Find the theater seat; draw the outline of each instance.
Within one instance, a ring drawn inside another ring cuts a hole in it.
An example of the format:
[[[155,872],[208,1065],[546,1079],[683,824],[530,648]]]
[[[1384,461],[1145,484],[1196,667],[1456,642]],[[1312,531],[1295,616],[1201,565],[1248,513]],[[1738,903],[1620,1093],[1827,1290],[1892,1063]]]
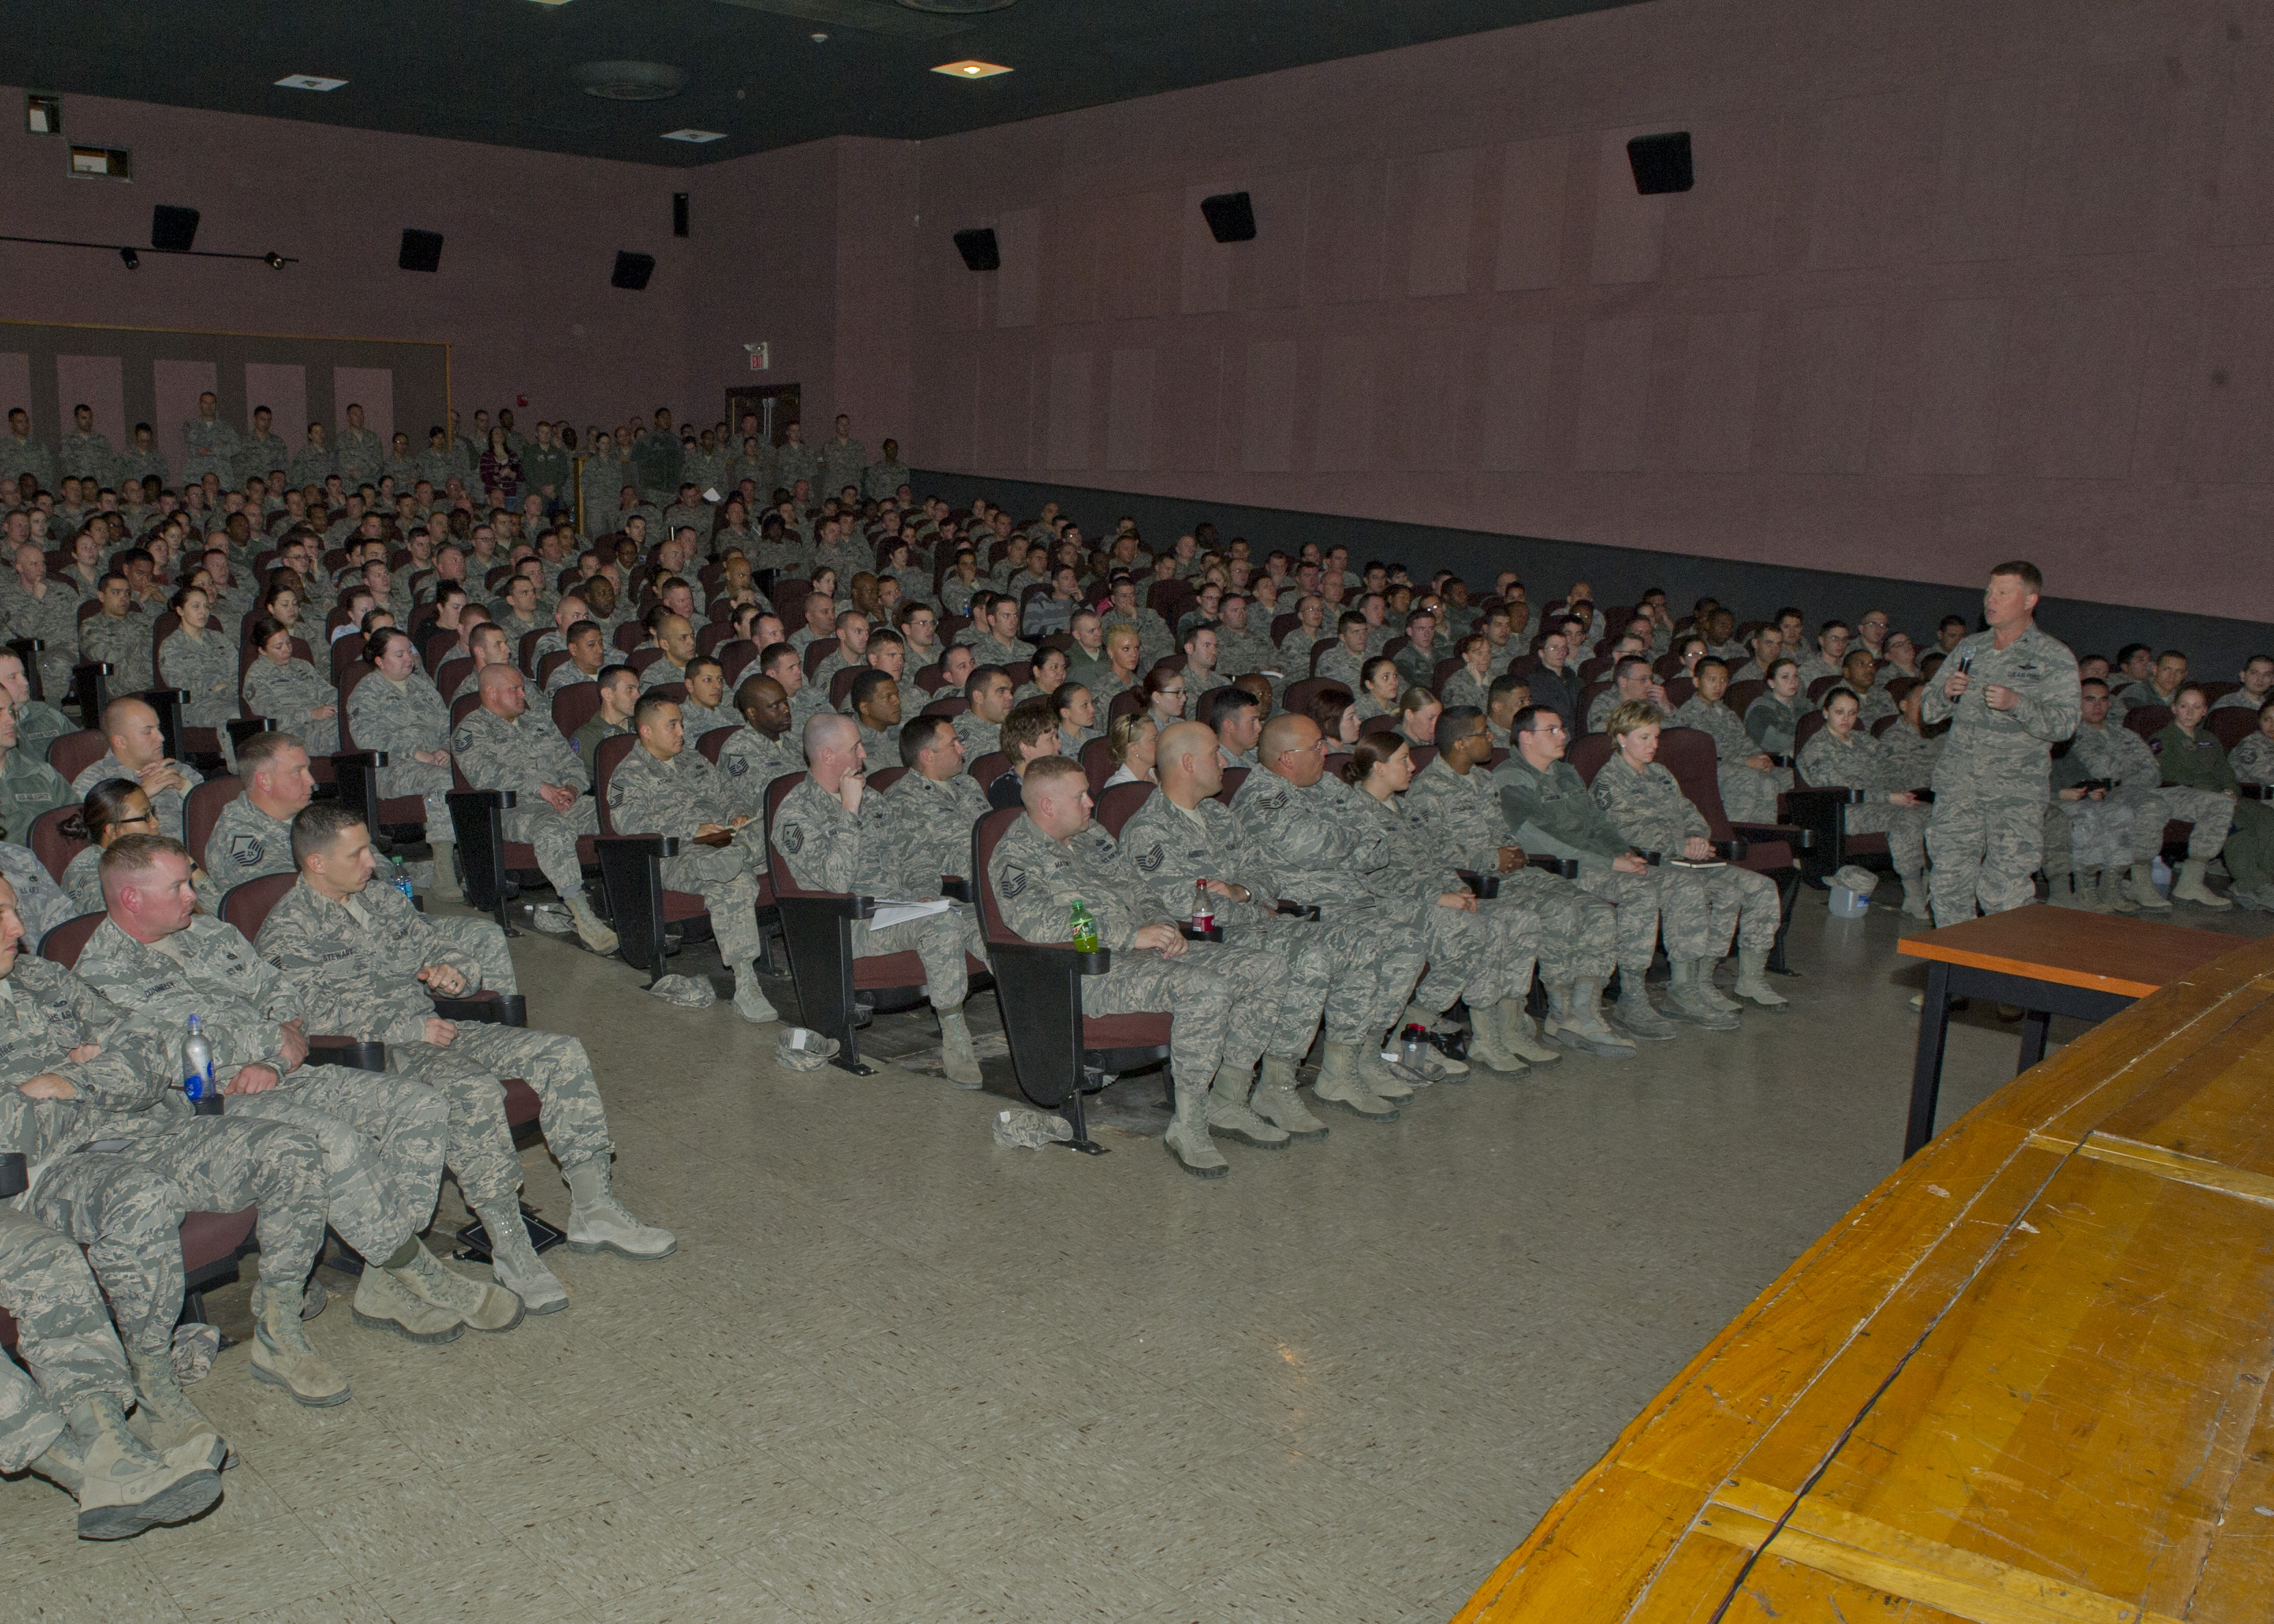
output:
[[[1017,1079],[1023,1093],[1039,1106],[1065,1109],[1073,1128],[1073,1147],[1096,1154],[1102,1151],[1087,1134],[1082,1097],[1104,1086],[1103,1077],[1133,1071],[1167,1060],[1173,1014],[1167,1011],[1090,1017],[1081,1012],[1081,979],[1111,971],[1111,952],[1075,953],[1067,944],[1035,944],[1015,933],[1004,920],[989,877],[993,851],[1022,812],[1007,809],[989,812],[974,826],[973,893],[996,981],[996,989]]]
[[[648,973],[651,988],[664,974],[669,950],[666,932],[670,924],[709,929],[707,907],[700,893],[671,890],[665,885],[660,868],[664,856],[676,853],[676,838],[656,834],[626,835],[616,831],[608,815],[607,791],[613,773],[639,741],[636,734],[622,734],[603,741],[595,753],[594,787],[600,835],[595,843],[611,924],[619,936],[619,951],[626,961]],[[759,908],[772,906],[770,889],[761,884]]]

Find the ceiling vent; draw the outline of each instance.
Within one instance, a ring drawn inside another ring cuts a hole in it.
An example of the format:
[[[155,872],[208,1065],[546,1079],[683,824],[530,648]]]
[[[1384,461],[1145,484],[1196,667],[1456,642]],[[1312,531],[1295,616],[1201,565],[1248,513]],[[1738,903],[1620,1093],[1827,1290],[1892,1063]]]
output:
[[[599,98],[624,102],[650,102],[675,97],[686,86],[688,76],[683,70],[666,64],[637,61],[620,60],[579,64],[572,71],[575,81],[585,94]]]

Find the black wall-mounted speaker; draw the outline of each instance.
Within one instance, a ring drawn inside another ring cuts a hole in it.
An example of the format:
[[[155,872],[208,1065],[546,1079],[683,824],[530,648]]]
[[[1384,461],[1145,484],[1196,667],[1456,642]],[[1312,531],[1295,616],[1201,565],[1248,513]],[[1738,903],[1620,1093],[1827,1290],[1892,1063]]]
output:
[[[689,237],[689,193],[677,192],[673,195],[673,230],[675,237],[683,238]]]
[[[154,206],[151,233],[151,248],[159,251],[185,252],[192,249],[200,218],[199,210],[172,206]]]
[[[955,244],[968,268],[975,272],[999,269],[1000,255],[996,231],[991,228],[960,230],[954,234]]]
[[[398,256],[398,268],[408,271],[432,273],[437,272],[444,239],[440,233],[406,228],[403,230]]]
[[[1686,131],[1633,138],[1628,144],[1628,153],[1638,192],[1644,195],[1688,192],[1694,184],[1690,134]]]
[[[1249,192],[1240,192],[1208,197],[1202,200],[1201,207],[1215,240],[1223,243],[1253,240],[1258,233]]]
[[[656,261],[652,255],[620,251],[615,259],[611,282],[612,287],[628,290],[644,290],[654,272]]]

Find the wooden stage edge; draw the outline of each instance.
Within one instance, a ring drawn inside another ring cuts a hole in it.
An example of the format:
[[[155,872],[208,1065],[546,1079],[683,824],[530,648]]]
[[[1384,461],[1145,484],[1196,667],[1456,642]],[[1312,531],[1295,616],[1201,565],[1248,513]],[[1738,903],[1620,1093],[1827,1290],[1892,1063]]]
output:
[[[1457,1615],[1456,1624],[1832,1624],[1900,1620],[1904,1624],[2266,1624],[2274,1608],[2274,940],[2249,942],[2183,974],[2002,1088],[1883,1181],[1715,1336],[1562,1497]]]

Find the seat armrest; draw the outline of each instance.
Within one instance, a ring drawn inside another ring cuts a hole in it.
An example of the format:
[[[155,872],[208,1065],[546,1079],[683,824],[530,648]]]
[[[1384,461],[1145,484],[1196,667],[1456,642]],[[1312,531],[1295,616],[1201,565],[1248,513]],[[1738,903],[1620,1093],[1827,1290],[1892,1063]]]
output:
[[[1780,840],[1796,846],[1809,845],[1812,839],[1812,831],[1794,825],[1749,823],[1732,823],[1732,828],[1741,838],[1741,844],[1764,844]]]
[[[456,1022],[473,1022],[516,1026],[526,1026],[526,1001],[524,994],[504,995],[490,989],[466,996],[430,996],[436,1016]]]
[[[387,1068],[387,1050],[384,1042],[377,1041],[360,1041],[340,1035],[320,1035],[310,1038],[307,1063],[312,1064],[335,1064],[369,1071],[384,1071]]]
[[[20,653],[27,652],[35,654],[43,650],[46,645],[44,640],[33,637],[11,639],[6,646]]]
[[[1497,874],[1489,874],[1470,869],[1456,869],[1457,876],[1475,897],[1480,899],[1494,899],[1498,894],[1500,877]]]
[[[1314,905],[1304,905],[1282,898],[1276,900],[1276,910],[1277,914],[1309,921],[1317,921],[1321,916],[1320,908]]]
[[[1224,938],[1224,929],[1220,923],[1203,928],[1195,927],[1188,920],[1178,925],[1181,935],[1188,941],[1195,941],[1220,943]]]
[[[0,1153],[0,1199],[8,1199],[23,1193],[28,1186],[27,1157],[24,1153]]]
[[[598,847],[630,851],[644,846],[651,845],[659,857],[668,858],[680,854],[681,844],[678,837],[653,834],[600,835],[594,837]]]
[[[940,894],[953,900],[968,903],[971,899],[971,892],[968,882],[958,876],[943,875],[940,881]]]
[[[1103,975],[1111,973],[1112,951],[1103,948],[1091,952],[1076,952],[1069,944],[1005,943],[990,941],[986,944],[989,953],[1002,956],[1005,960],[1065,966],[1077,975]]]
[[[1811,786],[1782,792],[1781,798],[1789,804],[1796,806],[1835,808],[1862,803],[1865,798],[1864,791],[1838,786],[1826,787]]]
[[[2266,801],[2274,801],[2274,785],[2255,784],[2241,784],[2237,786],[2241,798]]]
[[[485,805],[493,806],[501,810],[515,808],[518,803],[518,792],[509,789],[449,791],[450,797],[463,796]]]
[[[1581,867],[1577,861],[1549,854],[1527,853],[1527,867],[1540,869],[1568,880],[1577,880]]]
[[[1742,838],[1726,841],[1714,841],[1711,844],[1715,855],[1728,861],[1740,861],[1747,856],[1749,849],[1749,841]]]
[[[386,751],[365,750],[335,754],[331,758],[336,767],[343,763],[351,766],[366,766],[375,769],[383,768],[390,764],[390,757]]]

